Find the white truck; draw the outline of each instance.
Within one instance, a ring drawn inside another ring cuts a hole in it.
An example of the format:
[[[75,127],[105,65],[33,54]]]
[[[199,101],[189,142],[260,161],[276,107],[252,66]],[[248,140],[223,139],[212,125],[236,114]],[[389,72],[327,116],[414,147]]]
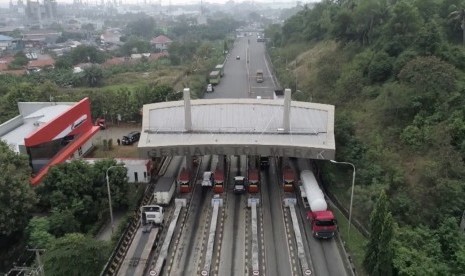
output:
[[[141,207],[141,224],[145,226],[146,225],[148,224],[159,225],[163,224],[164,218],[164,212],[163,207],[162,207],[158,205],[147,205]]]
[[[153,194],[153,200],[154,204],[163,205],[169,205],[174,194],[176,189],[176,181],[174,177],[162,177],[157,181]]]

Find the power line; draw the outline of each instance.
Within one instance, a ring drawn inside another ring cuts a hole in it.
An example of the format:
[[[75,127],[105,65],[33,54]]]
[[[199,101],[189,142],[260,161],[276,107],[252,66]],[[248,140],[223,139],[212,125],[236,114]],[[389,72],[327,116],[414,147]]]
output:
[[[6,276],[11,275],[18,275],[39,276],[45,276],[44,267],[41,258],[41,253],[45,252],[45,250],[43,249],[27,249],[27,251],[35,252],[36,262],[34,263],[30,266],[16,266],[9,271],[6,275]]]

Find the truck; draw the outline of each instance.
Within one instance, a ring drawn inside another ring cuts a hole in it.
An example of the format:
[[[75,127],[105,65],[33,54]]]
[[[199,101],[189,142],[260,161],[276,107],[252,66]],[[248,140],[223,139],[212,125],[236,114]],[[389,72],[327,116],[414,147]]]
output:
[[[296,176],[295,172],[290,166],[286,165],[283,169],[283,174],[282,183],[284,192],[294,192],[294,186],[296,178]]]
[[[214,176],[213,172],[209,171],[205,171],[203,174],[202,184],[201,182],[201,184],[203,188],[206,187],[212,187],[214,182]]]
[[[246,189],[246,178],[243,176],[235,176],[234,179],[234,187],[233,192],[237,194],[244,193]]]
[[[158,205],[147,205],[141,207],[141,224],[144,226],[148,224],[158,225],[162,225],[164,220],[164,212],[163,207],[162,207]]]
[[[180,189],[180,193],[189,193],[191,190],[191,185],[190,176],[191,176],[190,172],[186,168],[182,168],[178,178],[178,184]]]
[[[260,175],[259,170],[258,170],[254,168],[250,168],[248,171],[248,192],[251,193],[258,193],[260,188],[259,189],[260,181]]]
[[[224,66],[223,64],[219,64],[215,66],[215,70],[220,72],[220,77],[223,77],[224,75]]]
[[[263,71],[261,70],[257,70],[256,73],[256,82],[258,83],[262,83],[264,80]]]
[[[219,84],[221,76],[219,71],[215,70],[216,71],[212,71],[209,75],[209,83],[213,85]]]
[[[316,179],[312,171],[308,170],[303,170],[300,174],[301,181],[300,192],[305,207],[311,209],[307,213],[307,219],[310,221],[312,233],[315,238],[330,239],[334,236],[337,229],[336,220],[332,211],[328,209],[327,203],[325,199],[324,194],[320,188]]]
[[[269,166],[269,157],[267,156],[260,156],[260,166],[262,169],[270,167]]]
[[[169,205],[174,194],[176,189],[176,182],[174,177],[162,177],[156,182],[155,187],[153,194],[153,201],[155,204],[164,206]]]

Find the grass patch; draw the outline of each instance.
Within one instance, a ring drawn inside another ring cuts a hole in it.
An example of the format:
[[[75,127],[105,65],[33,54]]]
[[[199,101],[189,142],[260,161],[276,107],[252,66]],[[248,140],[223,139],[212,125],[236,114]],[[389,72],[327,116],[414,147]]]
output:
[[[339,210],[335,208],[333,211],[338,222],[339,234],[341,238],[345,244],[346,248],[354,263],[356,271],[358,275],[367,275],[364,270],[362,265],[365,252],[365,244],[369,241],[353,226],[351,227],[350,232],[350,238],[348,238],[348,221]]]
[[[103,150],[103,146],[96,146],[94,151],[89,155],[89,158],[139,158],[139,155],[136,144],[129,146],[115,146],[110,150]]]

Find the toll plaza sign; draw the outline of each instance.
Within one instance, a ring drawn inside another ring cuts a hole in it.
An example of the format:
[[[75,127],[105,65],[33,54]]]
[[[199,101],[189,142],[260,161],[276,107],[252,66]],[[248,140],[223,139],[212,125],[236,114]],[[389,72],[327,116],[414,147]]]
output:
[[[316,159],[328,159],[326,160],[334,159],[335,155],[334,149],[315,148],[309,147],[277,146],[255,145],[198,145],[194,146],[177,146],[161,147],[139,148],[140,152],[143,157],[183,156],[192,156],[215,155],[249,155],[272,156],[279,156]]]

